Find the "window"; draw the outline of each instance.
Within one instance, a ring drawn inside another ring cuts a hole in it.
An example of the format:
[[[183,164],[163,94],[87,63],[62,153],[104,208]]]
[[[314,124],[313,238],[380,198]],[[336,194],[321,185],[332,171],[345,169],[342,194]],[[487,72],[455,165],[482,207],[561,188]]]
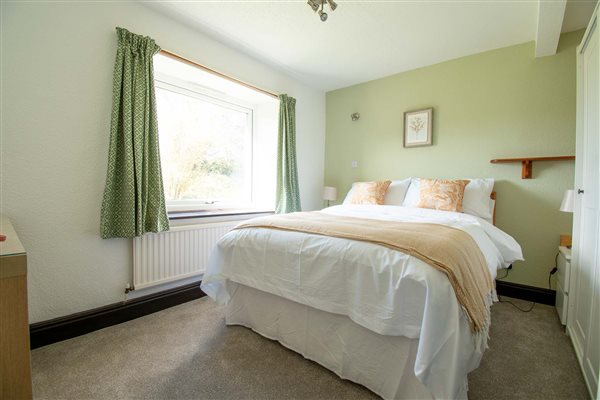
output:
[[[252,139],[252,110],[216,100],[206,96],[160,82],[156,87],[157,105],[160,111],[159,129],[160,133],[160,144],[165,195],[169,201],[193,201],[208,204],[219,202],[251,203]]]
[[[168,211],[187,211],[225,209],[252,209],[273,210],[275,201],[276,146],[278,105],[277,99],[242,85],[162,55],[156,55],[155,60],[155,81],[161,157],[163,180]]]

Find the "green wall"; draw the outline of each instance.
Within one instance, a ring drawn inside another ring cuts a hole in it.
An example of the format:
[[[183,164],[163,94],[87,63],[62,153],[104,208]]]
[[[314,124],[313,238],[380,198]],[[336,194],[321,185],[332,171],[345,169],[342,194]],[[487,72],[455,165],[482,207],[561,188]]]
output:
[[[533,165],[533,179],[520,179],[521,164],[491,164],[490,159],[530,156],[572,155],[575,151],[576,73],[575,50],[583,35],[583,30],[561,35],[557,55],[535,59],[533,42],[478,54],[395,75],[327,93],[325,175],[325,184],[338,187],[340,202],[353,181],[361,180],[399,179],[411,176],[446,178],[491,177],[496,179],[497,205],[497,226],[511,235],[521,244],[526,261],[518,262],[505,280],[540,287],[548,287],[548,273],[554,264],[560,234],[571,233],[572,214],[559,212],[563,192],[574,185],[574,162],[540,162]],[[427,107],[433,107],[433,146],[403,149],[403,112]],[[354,112],[360,112],[360,120],[352,122],[349,115]],[[358,161],[358,168],[350,167],[353,160]]]

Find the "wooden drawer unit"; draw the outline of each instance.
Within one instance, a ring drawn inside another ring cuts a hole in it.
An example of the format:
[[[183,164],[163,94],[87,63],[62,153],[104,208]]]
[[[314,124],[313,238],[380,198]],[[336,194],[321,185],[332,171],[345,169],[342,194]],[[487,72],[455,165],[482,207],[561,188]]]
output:
[[[27,260],[26,253],[19,240],[8,218],[0,215],[0,232],[6,236],[6,240],[0,243],[0,399],[32,399],[30,356],[30,351],[27,296]]]

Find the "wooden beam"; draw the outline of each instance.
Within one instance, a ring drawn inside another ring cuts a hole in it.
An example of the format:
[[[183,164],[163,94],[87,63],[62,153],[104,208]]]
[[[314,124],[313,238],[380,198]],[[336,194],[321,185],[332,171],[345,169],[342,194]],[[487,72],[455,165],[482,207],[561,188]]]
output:
[[[535,57],[542,57],[556,54],[563,22],[567,0],[538,0],[538,10],[537,29],[536,40]]]

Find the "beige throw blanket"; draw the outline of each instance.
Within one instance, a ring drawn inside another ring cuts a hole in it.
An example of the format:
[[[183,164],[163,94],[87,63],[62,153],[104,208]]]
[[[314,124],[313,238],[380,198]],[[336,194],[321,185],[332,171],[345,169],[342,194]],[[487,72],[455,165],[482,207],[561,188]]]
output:
[[[437,224],[390,221],[331,215],[319,212],[301,212],[256,218],[240,224],[234,229],[251,228],[264,228],[308,233],[368,242],[384,246],[414,256],[446,274],[455,292],[457,298],[469,318],[472,331],[476,332],[487,331],[489,324],[489,305],[493,282],[484,257],[478,246],[469,234],[459,229]]]

